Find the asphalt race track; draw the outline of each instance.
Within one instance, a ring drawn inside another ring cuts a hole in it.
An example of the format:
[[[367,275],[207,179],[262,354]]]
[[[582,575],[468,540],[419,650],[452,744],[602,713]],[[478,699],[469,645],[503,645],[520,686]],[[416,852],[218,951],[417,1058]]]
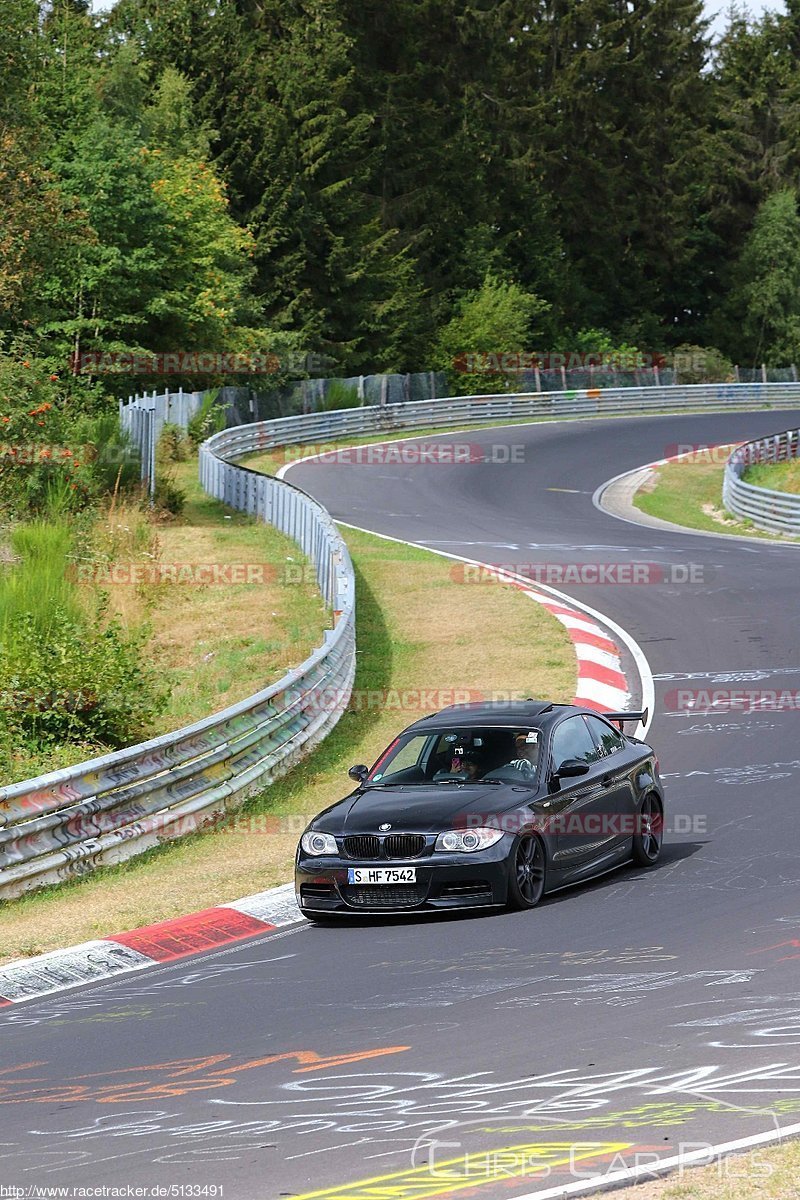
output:
[[[299,464],[289,475],[345,522],[470,558],[499,564],[649,563],[693,568],[700,581],[562,586],[563,590],[622,624],[644,650],[656,680],[656,716],[650,731],[667,784],[668,834],[661,864],[649,873],[627,868],[594,884],[549,898],[535,912],[298,927],[109,983],[2,1011],[0,1181],[3,1185],[176,1187],[172,1195],[220,1195],[229,1200],[323,1195],[331,1200],[395,1200],[459,1194],[488,1198],[533,1195],[608,1172],[800,1122],[800,845],[797,822],[800,711],[744,708],[679,709],[678,692],[750,689],[799,693],[798,548],[668,532],[626,524],[594,508],[591,494],[608,478],[691,444],[741,440],[800,424],[800,411],[531,425],[444,435],[439,440],[484,448],[472,464]]]

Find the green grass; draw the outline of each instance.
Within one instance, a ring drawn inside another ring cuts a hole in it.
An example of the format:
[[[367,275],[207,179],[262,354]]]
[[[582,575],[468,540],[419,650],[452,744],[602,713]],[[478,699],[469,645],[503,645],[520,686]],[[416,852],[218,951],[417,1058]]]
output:
[[[0,572],[0,641],[4,646],[14,622],[25,614],[33,619],[38,636],[47,638],[53,608],[59,607],[77,617],[81,610],[76,600],[74,587],[67,578],[67,569],[74,536],[65,519],[51,520],[40,519],[12,529],[9,545],[15,561]]]
[[[166,705],[131,740],[140,740],[182,727],[238,701],[276,681],[320,645],[331,620],[310,569],[290,576],[283,567],[307,567],[295,543],[276,530],[207,496],[199,486],[196,459],[174,466],[175,481],[186,493],[186,506],[181,517],[154,526],[138,504],[120,500],[98,514],[85,514],[77,519],[52,518],[17,527],[9,533],[9,549],[19,561],[0,570],[0,640],[7,663],[17,662],[7,633],[18,613],[32,613],[40,645],[48,645],[51,616],[58,609],[72,614],[91,630],[98,589],[108,593],[111,612],[127,631],[149,627],[148,658],[166,684]],[[51,740],[21,736],[12,722],[0,721],[0,783],[13,783],[93,758],[113,748],[85,732]],[[68,565],[104,568],[129,564],[149,566],[155,564],[259,564],[265,567],[263,583],[199,586],[164,583],[79,585],[65,573]]]
[[[759,530],[749,522],[736,520],[722,508],[722,489],[724,464],[688,460],[668,464],[655,470],[656,480],[653,487],[638,492],[634,498],[634,506],[646,514],[692,529],[703,530],[723,535],[733,534],[774,540],[778,535]]]
[[[757,464],[746,470],[744,477],[745,481],[753,485],[794,494],[800,494],[800,460],[794,459],[788,461],[774,464]]]

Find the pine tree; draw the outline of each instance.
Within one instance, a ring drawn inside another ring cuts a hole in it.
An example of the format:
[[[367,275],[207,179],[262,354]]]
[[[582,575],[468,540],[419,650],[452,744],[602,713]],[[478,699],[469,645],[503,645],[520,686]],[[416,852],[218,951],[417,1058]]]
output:
[[[800,360],[800,219],[796,192],[792,189],[781,189],[765,199],[759,209],[737,266],[737,286],[731,298],[732,316],[739,321],[743,336],[742,350],[753,365],[764,363],[781,366]]]
[[[607,327],[640,343],[659,337],[662,324],[679,324],[693,298],[683,294],[691,279],[697,249],[691,232],[702,211],[704,133],[710,114],[710,86],[702,71],[708,54],[700,0],[560,0],[544,0],[525,36],[529,88],[543,97],[537,123],[546,191],[550,195],[569,262],[576,275],[581,324]]]
[[[190,81],[195,107],[202,121],[217,131],[211,151],[229,186],[233,213],[254,232],[258,285],[269,325],[294,330],[313,348],[328,352],[347,370],[400,366],[415,360],[420,290],[412,258],[380,219],[380,204],[369,188],[369,115],[352,105],[354,67],[351,41],[342,30],[334,0],[304,0],[295,6],[276,0],[255,4],[221,0],[219,4],[122,0],[113,16],[117,28],[140,42],[156,76],[169,61]]]

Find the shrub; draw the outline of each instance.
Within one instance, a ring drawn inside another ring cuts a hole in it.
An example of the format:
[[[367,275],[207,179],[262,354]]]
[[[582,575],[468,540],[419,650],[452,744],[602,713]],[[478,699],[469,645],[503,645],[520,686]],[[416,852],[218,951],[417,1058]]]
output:
[[[670,363],[676,371],[677,379],[680,384],[693,384],[734,381],[735,373],[733,364],[717,348],[684,344],[675,348],[670,357]]]
[[[452,391],[457,394],[477,394],[513,391],[516,381],[516,375],[490,370],[471,373],[459,370],[458,363],[470,354],[497,355],[530,351],[536,319],[544,314],[550,306],[534,294],[524,291],[519,285],[488,274],[481,288],[467,294],[458,302],[454,316],[437,334],[433,364],[448,372]]]
[[[116,748],[145,735],[153,719],[164,708],[165,698],[143,652],[149,631],[143,629],[130,633],[108,615],[108,596],[96,593],[90,608],[85,607],[69,575],[72,540],[67,524],[40,521],[15,529],[10,543],[17,560],[0,574],[0,707],[11,742],[43,743],[96,741]]]
[[[80,419],[75,426],[74,440],[81,446],[91,474],[93,495],[97,496],[119,492],[132,492],[139,488],[141,480],[141,463],[139,453],[127,434],[122,431],[117,413],[110,412]]]
[[[154,497],[154,504],[156,509],[172,516],[179,516],[183,511],[186,499],[186,493],[177,483],[173,474],[167,470],[162,470],[157,474]]]
[[[226,416],[225,405],[218,402],[218,390],[211,390],[204,395],[199,411],[189,420],[187,434],[192,447],[196,449],[204,440],[225,428]]]
[[[192,446],[187,435],[180,426],[167,422],[163,426],[156,451],[157,463],[185,462],[190,457]]]
[[[56,374],[45,377],[42,363],[26,359],[20,361],[0,354],[0,507],[9,515],[23,518],[47,510],[53,487],[63,490],[62,507],[78,510],[88,503],[94,492],[91,470],[67,414],[67,396]]]
[[[355,386],[346,384],[343,380],[335,379],[329,381],[326,389],[317,406],[318,411],[329,412],[360,407],[362,403]]]

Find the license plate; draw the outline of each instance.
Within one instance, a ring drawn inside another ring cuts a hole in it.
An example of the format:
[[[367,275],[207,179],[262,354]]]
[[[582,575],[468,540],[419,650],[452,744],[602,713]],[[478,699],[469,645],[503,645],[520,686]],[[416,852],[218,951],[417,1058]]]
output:
[[[416,882],[416,869],[412,867],[404,868],[348,868],[348,884],[386,885]]]

